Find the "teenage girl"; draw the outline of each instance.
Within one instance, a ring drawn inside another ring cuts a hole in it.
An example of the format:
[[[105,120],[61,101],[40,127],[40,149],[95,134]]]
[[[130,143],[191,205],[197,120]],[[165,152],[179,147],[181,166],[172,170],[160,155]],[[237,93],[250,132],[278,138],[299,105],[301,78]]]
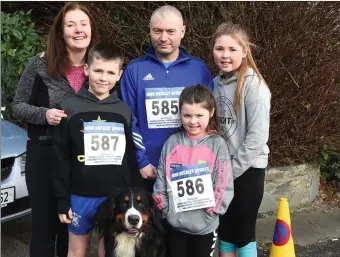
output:
[[[217,28],[213,38],[213,55],[215,64],[221,72],[214,80],[214,95],[217,105],[217,114],[221,122],[221,134],[228,144],[231,156],[234,181],[235,194],[227,213],[220,218],[220,225],[218,230],[220,242],[220,257],[257,257],[255,233],[255,227],[258,211],[263,197],[265,170],[267,166],[269,149],[267,145],[269,135],[270,103],[271,94],[253,59],[251,51],[251,44],[247,34],[238,24],[224,23]]]

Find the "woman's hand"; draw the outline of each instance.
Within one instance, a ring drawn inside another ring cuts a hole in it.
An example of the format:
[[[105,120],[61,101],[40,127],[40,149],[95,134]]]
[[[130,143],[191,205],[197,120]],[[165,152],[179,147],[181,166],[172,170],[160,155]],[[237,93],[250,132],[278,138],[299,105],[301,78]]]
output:
[[[48,124],[53,125],[58,125],[60,122],[62,118],[66,118],[67,117],[67,113],[66,115],[63,110],[59,110],[54,108],[53,109],[49,109],[46,113],[46,117]]]

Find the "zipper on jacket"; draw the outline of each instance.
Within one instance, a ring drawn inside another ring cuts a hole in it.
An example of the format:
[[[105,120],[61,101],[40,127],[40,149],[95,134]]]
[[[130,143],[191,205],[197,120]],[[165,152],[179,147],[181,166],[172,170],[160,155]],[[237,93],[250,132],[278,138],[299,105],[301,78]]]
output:
[[[160,65],[162,66],[162,67],[165,71],[165,77],[168,78],[169,69],[171,65],[167,68],[165,68],[164,64],[158,59],[150,55],[151,58]]]
[[[152,59],[154,60],[161,65],[162,65],[162,66],[165,70],[166,74],[166,78],[170,77],[169,76],[168,74],[170,69],[171,68],[176,65],[182,62],[186,61],[190,59],[189,57],[185,56],[180,57],[181,51],[178,58],[181,58],[179,59],[177,59],[173,62],[166,68],[165,67],[163,63],[157,58],[153,55],[149,53],[147,53],[147,56]]]

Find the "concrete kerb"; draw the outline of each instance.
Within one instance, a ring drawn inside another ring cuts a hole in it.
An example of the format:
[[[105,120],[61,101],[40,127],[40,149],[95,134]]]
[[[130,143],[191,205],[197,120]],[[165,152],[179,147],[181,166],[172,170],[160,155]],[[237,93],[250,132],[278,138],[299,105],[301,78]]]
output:
[[[310,203],[315,200],[319,193],[320,173],[320,169],[319,165],[308,163],[303,164],[278,167],[269,167],[266,171],[264,195],[259,212],[262,213],[276,211],[280,198],[284,197],[288,199],[289,205],[291,207],[297,207],[301,205]]]

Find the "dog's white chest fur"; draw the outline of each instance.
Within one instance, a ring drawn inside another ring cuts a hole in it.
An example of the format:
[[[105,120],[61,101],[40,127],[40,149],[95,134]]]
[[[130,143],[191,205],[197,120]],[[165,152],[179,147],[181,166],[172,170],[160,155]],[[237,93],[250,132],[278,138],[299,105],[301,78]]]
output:
[[[138,247],[142,233],[138,236],[137,237],[133,237],[125,233],[121,233],[123,234],[116,235],[115,240],[115,256],[118,257],[135,257],[135,251],[136,247]]]

